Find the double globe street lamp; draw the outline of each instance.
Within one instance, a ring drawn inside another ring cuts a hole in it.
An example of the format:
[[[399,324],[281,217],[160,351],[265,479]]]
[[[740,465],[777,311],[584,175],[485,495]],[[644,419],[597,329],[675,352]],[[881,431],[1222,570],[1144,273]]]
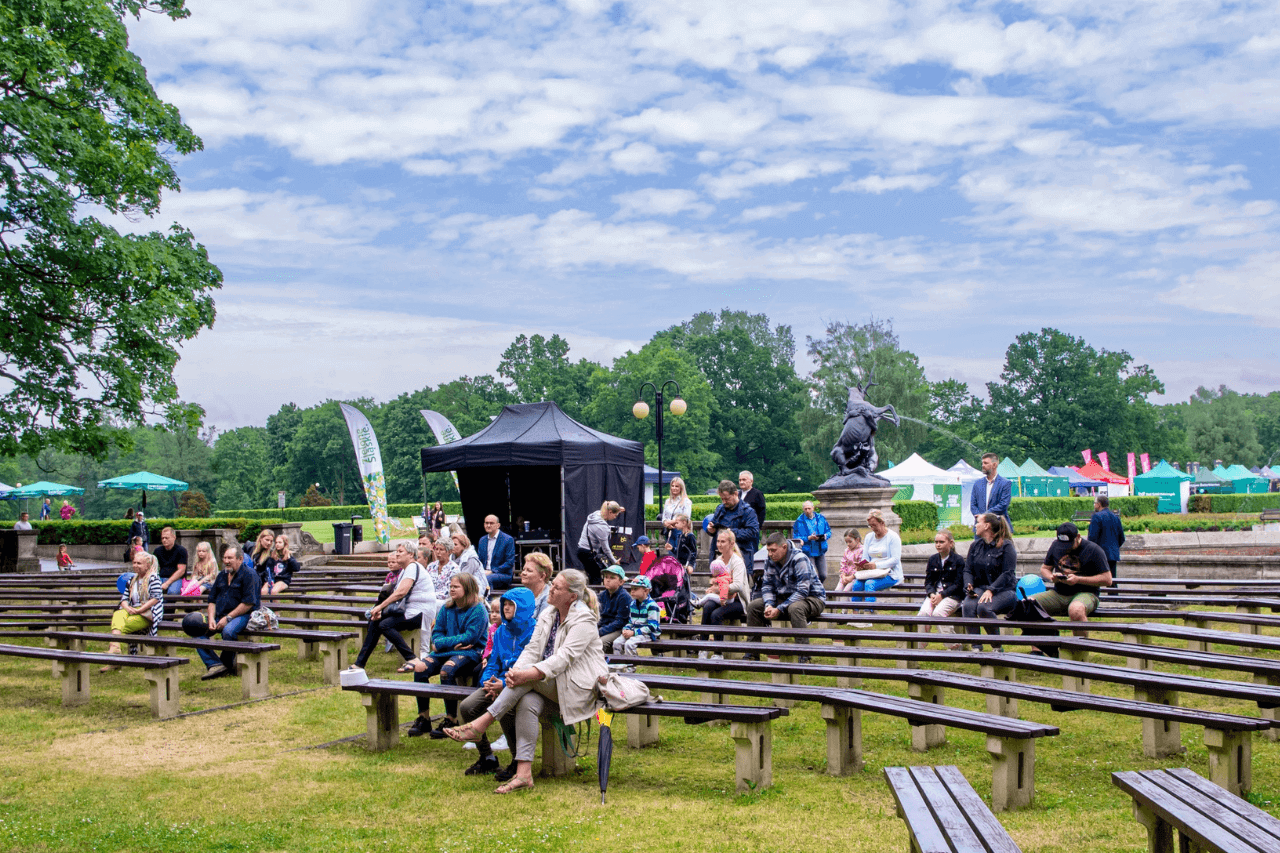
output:
[[[652,382],[644,382],[637,391],[637,402],[633,405],[632,413],[639,420],[646,418],[650,411],[649,405],[643,399],[645,387],[653,388],[655,397],[656,431],[658,472],[657,497],[659,504],[661,504],[663,492],[663,478],[662,445],[664,437],[664,394],[668,385],[675,386],[675,395],[669,406],[671,414],[679,416],[687,412],[687,403],[681,398],[679,384],[674,380],[668,380],[659,387]]]

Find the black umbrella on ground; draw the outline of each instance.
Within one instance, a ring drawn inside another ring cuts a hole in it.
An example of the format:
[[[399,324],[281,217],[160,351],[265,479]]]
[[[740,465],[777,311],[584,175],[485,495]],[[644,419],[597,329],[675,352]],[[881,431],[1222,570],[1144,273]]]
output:
[[[599,724],[598,746],[597,757],[599,783],[601,794],[601,804],[604,805],[608,782],[613,746],[611,727],[613,713],[603,706],[596,712],[596,719]]]

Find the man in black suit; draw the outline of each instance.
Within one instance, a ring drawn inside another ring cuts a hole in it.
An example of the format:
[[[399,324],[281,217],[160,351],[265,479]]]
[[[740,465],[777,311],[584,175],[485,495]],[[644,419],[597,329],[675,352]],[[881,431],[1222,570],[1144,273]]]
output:
[[[752,473],[748,471],[741,471],[738,479],[739,489],[739,498],[754,510],[762,530],[766,512],[766,502],[763,493],[753,486],[754,479]]]

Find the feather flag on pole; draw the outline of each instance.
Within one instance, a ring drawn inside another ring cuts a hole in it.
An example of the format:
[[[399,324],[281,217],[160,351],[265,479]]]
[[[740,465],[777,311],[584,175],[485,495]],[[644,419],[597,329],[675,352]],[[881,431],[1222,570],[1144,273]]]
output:
[[[420,412],[431,428],[439,445],[451,443],[461,439],[461,435],[447,417],[433,410],[420,410]],[[451,472],[455,487],[458,488],[458,478],[455,470]]]
[[[379,544],[386,545],[390,543],[390,525],[387,508],[385,479],[379,446],[373,428],[365,415],[357,409],[346,404],[340,404],[341,411],[348,426],[355,450],[358,465],[376,533],[376,539]]]

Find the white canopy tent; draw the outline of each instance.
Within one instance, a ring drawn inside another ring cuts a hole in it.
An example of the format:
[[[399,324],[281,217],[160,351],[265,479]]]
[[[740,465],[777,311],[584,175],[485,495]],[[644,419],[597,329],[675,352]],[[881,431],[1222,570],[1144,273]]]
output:
[[[878,473],[895,485],[910,485],[914,486],[912,500],[932,500],[938,505],[940,522],[945,526],[952,521],[963,521],[963,507],[955,504],[961,503],[962,485],[960,477],[931,464],[915,453],[901,463]]]
[[[957,475],[960,479],[962,489],[961,500],[962,520],[964,524],[972,526],[975,521],[970,510],[970,503],[972,490],[975,483],[984,478],[982,471],[970,465],[962,458],[954,465],[947,469],[948,473]]]

